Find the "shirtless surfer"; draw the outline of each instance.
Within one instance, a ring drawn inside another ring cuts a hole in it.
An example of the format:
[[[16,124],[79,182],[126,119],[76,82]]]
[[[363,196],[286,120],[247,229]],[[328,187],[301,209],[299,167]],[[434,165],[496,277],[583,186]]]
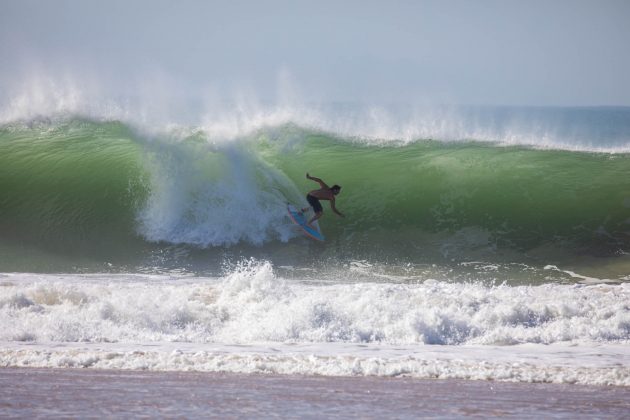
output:
[[[335,196],[339,194],[341,187],[337,185],[330,187],[319,178],[310,176],[307,172],[306,178],[319,183],[321,187],[320,189],[310,191],[307,195],[306,198],[315,213],[313,217],[308,221],[308,225],[312,226],[312,223],[321,217],[323,213],[323,208],[319,200],[325,200],[330,201],[331,208],[338,216],[345,217],[342,213],[337,210],[335,206]],[[302,212],[308,211],[309,207],[302,208]]]

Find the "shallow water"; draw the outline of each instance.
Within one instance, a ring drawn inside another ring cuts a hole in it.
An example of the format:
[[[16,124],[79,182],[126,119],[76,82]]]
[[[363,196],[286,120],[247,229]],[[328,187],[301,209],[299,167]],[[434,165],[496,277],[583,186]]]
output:
[[[456,418],[467,417],[570,418],[624,418],[630,409],[630,387],[609,387],[498,383],[481,381],[390,379],[368,377],[356,378],[336,378],[317,376],[216,374],[181,372],[157,372],[68,369],[0,369],[0,416],[4,418],[133,416],[160,417],[337,418],[412,418],[425,417]]]

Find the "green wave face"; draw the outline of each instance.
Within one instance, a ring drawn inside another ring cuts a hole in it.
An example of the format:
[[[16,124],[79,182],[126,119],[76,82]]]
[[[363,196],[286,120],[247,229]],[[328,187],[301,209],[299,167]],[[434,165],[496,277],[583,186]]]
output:
[[[20,253],[38,253],[41,249],[71,261],[87,255],[109,254],[114,253],[124,255],[126,247],[132,242],[137,241],[134,228],[136,207],[144,194],[143,171],[139,157],[139,147],[131,139],[131,132],[125,127],[117,123],[98,124],[84,121],[73,121],[65,124],[34,123],[30,126],[9,126],[0,130],[0,188],[2,195],[0,210],[0,223],[1,243],[5,246],[21,247]]]
[[[420,142],[400,147],[371,147],[342,142],[322,136],[311,136],[305,143],[288,155],[276,154],[276,164],[297,181],[307,169],[324,176],[327,182],[340,184],[344,188],[338,198],[338,207],[346,212],[350,218],[335,224],[334,236],[370,239],[379,247],[372,234],[377,231],[393,247],[402,240],[405,247],[419,244],[436,234],[459,235],[470,242],[498,247],[511,247],[524,251],[549,244],[571,247],[593,253],[612,253],[628,249],[630,225],[630,162],[627,155],[614,155],[503,147],[474,143],[456,143]],[[303,189],[314,186],[300,180]]]
[[[46,123],[3,127],[0,131],[0,250],[7,256],[0,270],[35,270],[44,259],[57,261],[58,270],[90,266],[96,271],[112,260],[115,265],[161,265],[160,258],[175,247],[186,256],[168,258],[176,266],[192,260],[218,262],[227,255],[256,255],[290,261],[355,260],[405,261],[423,264],[501,259],[517,262],[533,258],[554,262],[550,255],[591,258],[625,256],[630,250],[630,155],[495,146],[487,143],[419,141],[403,145],[377,145],[355,139],[343,139],[290,126],[270,128],[221,144],[198,133],[184,139],[167,136],[145,139],[123,124],[73,120],[58,124]],[[318,186],[304,177],[306,172],[343,187],[336,206],[348,217],[338,219],[326,204],[320,225],[329,240],[318,247],[301,238],[284,214],[286,200],[305,205],[304,194]]]

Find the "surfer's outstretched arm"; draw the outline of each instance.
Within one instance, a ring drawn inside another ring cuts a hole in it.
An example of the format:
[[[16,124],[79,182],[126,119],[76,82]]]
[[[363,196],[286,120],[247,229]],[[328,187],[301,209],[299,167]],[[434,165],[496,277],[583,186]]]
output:
[[[335,206],[335,201],[333,200],[331,200],[330,203],[331,208],[333,211],[334,212],[341,217],[345,217],[342,213],[337,210]]]
[[[319,178],[311,176],[307,173],[306,176],[306,178],[314,181],[319,183],[322,188],[329,188],[327,184],[326,184]]]

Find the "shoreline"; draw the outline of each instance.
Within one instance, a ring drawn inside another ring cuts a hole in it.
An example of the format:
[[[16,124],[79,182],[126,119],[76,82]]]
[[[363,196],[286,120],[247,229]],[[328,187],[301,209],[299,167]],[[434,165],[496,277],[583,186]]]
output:
[[[502,417],[506,416],[572,418],[580,417],[621,418],[630,411],[630,387],[527,383],[441,379],[307,376],[297,375],[218,373],[200,372],[162,372],[127,370],[27,368],[0,368],[0,417],[73,417],[119,415],[140,416],[272,417],[361,417],[374,418],[394,415],[398,418],[425,416],[454,417]]]
[[[0,342],[0,367],[57,368],[88,368],[98,370],[162,371],[167,372],[181,371],[214,373],[294,375],[340,377],[370,376],[387,377],[407,377],[419,379],[483,380],[528,383],[548,383],[602,386],[630,386],[630,346],[619,344],[577,346],[569,344],[541,345],[528,344],[509,346],[488,346],[482,345],[446,346],[388,345],[373,343],[260,343],[254,344],[188,343],[177,342],[127,343]]]

